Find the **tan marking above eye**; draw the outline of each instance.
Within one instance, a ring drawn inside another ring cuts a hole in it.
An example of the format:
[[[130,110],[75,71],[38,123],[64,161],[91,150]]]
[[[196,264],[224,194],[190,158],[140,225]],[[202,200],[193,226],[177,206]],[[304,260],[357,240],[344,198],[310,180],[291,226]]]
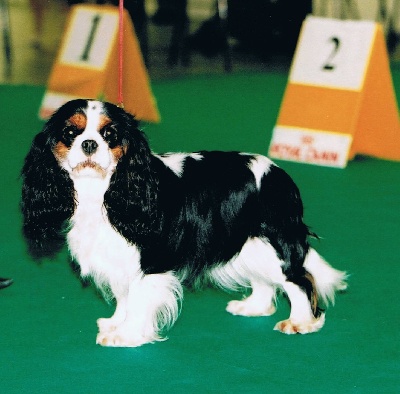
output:
[[[99,131],[103,129],[106,126],[112,122],[112,120],[108,117],[104,115],[101,115],[100,118],[99,127]]]
[[[83,114],[73,114],[68,120],[69,123],[79,129],[85,129],[87,123],[87,119],[85,115]]]

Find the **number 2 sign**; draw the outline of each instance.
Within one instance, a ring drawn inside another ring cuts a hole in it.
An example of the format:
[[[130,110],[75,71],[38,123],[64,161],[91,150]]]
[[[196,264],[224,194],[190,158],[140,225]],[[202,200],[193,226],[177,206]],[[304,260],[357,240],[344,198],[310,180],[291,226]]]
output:
[[[394,160],[400,160],[400,128],[397,105],[391,78],[387,52],[381,25],[368,21],[346,21],[308,16],[304,22],[294,57],[287,86],[270,146],[269,153],[271,157],[342,168],[346,166],[347,160],[359,153]]]
[[[348,22],[322,18],[309,17],[303,29],[294,61],[290,79],[291,82],[345,89],[359,90],[363,82],[374,35],[375,26],[373,22],[367,21]]]
[[[117,7],[104,5],[83,4],[72,7],[58,55],[53,67],[48,83],[47,90],[43,99],[39,114],[42,119],[47,119],[56,109],[67,101],[76,98],[97,98],[118,103],[118,41],[119,13]],[[157,107],[151,91],[147,73],[133,27],[129,16],[125,11],[124,18],[124,32],[123,57],[129,61],[129,65],[123,69],[123,92],[125,109],[135,115],[137,119],[158,122],[159,118]]]

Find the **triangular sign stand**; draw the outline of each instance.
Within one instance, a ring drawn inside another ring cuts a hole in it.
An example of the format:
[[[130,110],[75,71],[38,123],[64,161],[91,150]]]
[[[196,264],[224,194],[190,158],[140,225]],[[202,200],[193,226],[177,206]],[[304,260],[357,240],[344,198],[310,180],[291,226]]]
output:
[[[40,118],[47,119],[60,106],[71,99],[80,98],[86,98],[101,99],[118,104],[118,7],[86,4],[73,6],[70,12],[65,32],[57,58],[53,66],[44,98],[39,113]],[[133,114],[137,119],[152,122],[158,122],[160,118],[156,103],[151,90],[149,78],[143,60],[132,22],[126,10],[123,19],[124,32],[123,55],[124,59],[123,78],[124,83],[122,89],[125,110]]]
[[[357,154],[363,154],[385,159],[396,160],[400,160],[400,130],[398,109],[390,71],[387,49],[382,27],[378,24],[376,27],[375,43],[372,50],[368,72],[364,84],[364,93],[361,99],[360,110],[355,129],[354,141],[350,151],[350,158],[352,158]]]
[[[269,149],[270,156],[274,158],[342,168],[357,154],[362,154],[390,160],[400,160],[400,126],[397,104],[391,76],[387,51],[382,26],[370,21],[346,21],[308,16],[304,22],[290,72],[289,79]]]

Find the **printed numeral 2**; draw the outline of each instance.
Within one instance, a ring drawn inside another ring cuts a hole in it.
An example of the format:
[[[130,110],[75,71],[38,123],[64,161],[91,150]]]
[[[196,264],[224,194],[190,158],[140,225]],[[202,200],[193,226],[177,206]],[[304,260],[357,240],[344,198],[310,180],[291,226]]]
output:
[[[333,60],[336,56],[339,50],[340,45],[341,43],[339,38],[334,36],[329,38],[329,42],[333,42],[334,46],[331,52],[326,61],[322,67],[323,71],[331,71],[335,70],[336,66],[337,65],[333,64]]]

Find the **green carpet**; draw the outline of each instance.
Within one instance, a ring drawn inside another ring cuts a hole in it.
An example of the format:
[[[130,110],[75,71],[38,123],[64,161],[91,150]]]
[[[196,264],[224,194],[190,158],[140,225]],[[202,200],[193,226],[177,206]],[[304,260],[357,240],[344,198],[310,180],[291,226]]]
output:
[[[0,86],[0,121],[1,133],[0,156],[1,173],[0,276],[14,278],[15,284],[0,291],[0,392],[7,393],[347,393],[398,393],[400,386],[399,284],[400,270],[399,244],[400,226],[400,163],[365,158],[352,161],[344,171],[286,162],[279,163],[297,182],[303,194],[306,222],[323,238],[314,246],[337,268],[346,270],[351,274],[349,291],[338,296],[336,306],[328,310],[326,325],[319,333],[303,336],[286,336],[272,330],[276,322],[288,316],[289,308],[284,298],[280,299],[277,313],[272,317],[256,318],[234,317],[224,311],[227,301],[240,295],[230,295],[211,289],[196,293],[186,293],[181,317],[170,332],[168,341],[133,349],[105,348],[95,345],[97,317],[109,317],[114,309],[102,300],[92,287],[84,287],[69,267],[65,251],[55,260],[36,264],[28,257],[20,232],[20,216],[18,206],[20,191],[19,171],[33,136],[40,130],[42,123],[36,117],[44,89],[40,87]],[[266,153],[285,87],[287,75],[278,74],[237,74],[158,82],[152,84],[162,117],[162,124],[144,126],[154,151],[187,151],[203,149],[237,150]],[[400,97],[400,70],[393,70],[394,81]]]

